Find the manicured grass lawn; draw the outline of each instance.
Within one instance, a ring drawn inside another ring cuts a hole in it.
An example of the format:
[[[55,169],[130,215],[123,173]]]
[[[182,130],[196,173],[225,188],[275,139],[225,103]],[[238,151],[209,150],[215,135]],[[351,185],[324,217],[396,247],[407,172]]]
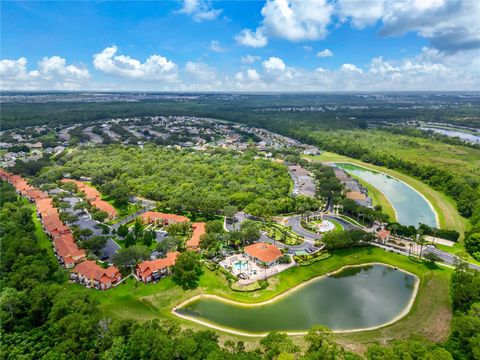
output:
[[[440,226],[443,228],[454,229],[460,232],[461,236],[460,240],[463,240],[465,230],[467,229],[468,224],[468,220],[462,217],[456,209],[455,201],[451,198],[433,189],[419,180],[416,179],[397,171],[363,162],[356,159],[328,152],[325,152],[317,156],[306,156],[306,158],[316,161],[329,162],[334,162],[338,161],[349,162],[369,168],[373,170],[379,171],[395,177],[403,181],[425,196],[430,202],[439,216]]]
[[[304,239],[291,231],[288,227],[278,223],[262,224],[263,230],[267,232],[269,237],[277,241],[279,241],[287,245],[297,245],[303,243]]]
[[[352,218],[343,214],[338,214],[337,216],[350,223],[354,225],[360,226],[364,226],[363,225],[359,223],[359,222]]]
[[[338,232],[343,230],[344,229],[342,225],[338,222],[334,220],[330,219],[328,219],[326,220],[330,222],[336,227],[331,231],[336,232]],[[313,232],[314,232],[313,228],[315,224],[320,224],[321,222],[320,220],[316,220],[311,222],[310,222],[312,229],[306,229]]]
[[[372,185],[355,175],[349,174],[353,178],[357,179],[363,187],[364,186],[368,191],[368,195],[372,198],[373,205],[379,205],[382,207],[382,211],[388,215],[391,220],[396,221],[396,216],[395,211],[388,199],[384,196],[382,192]]]
[[[396,338],[404,338],[416,333],[421,334],[435,340],[444,339],[449,330],[449,321],[451,316],[448,286],[451,269],[414,261],[403,256],[372,247],[335,251],[330,258],[305,267],[294,267],[268,280],[270,284],[266,289],[247,293],[233,291],[228,285],[224,275],[217,271],[209,271],[206,267],[197,289],[185,292],[173,282],[171,277],[164,278],[155,284],[146,284],[140,283],[131,278],[116,288],[103,292],[90,290],[91,295],[97,298],[104,313],[113,318],[132,318],[142,321],[150,319],[174,319],[185,326],[198,329],[203,326],[179,318],[171,314],[171,309],[184,300],[201,293],[210,293],[238,301],[250,303],[267,300],[305,281],[333,271],[345,265],[353,265],[371,262],[381,262],[400,267],[417,275],[420,279],[419,291],[412,310],[406,317],[394,324],[378,330],[347,334],[339,334],[335,337],[343,343],[355,346],[362,346],[367,343]],[[222,338],[232,338],[241,339],[247,342],[255,342],[259,340],[221,333]]]

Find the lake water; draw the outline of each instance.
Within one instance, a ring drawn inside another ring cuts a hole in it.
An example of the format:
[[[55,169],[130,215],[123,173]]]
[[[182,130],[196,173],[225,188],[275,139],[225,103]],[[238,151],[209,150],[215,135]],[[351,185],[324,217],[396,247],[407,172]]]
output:
[[[430,127],[421,127],[422,130],[430,130],[451,137],[457,137],[465,141],[473,143],[480,143],[480,133],[473,134],[473,133],[461,131],[462,130],[453,130],[440,128]]]
[[[377,264],[347,268],[330,277],[323,277],[313,281],[274,302],[258,306],[249,307],[225,302],[211,298],[200,298],[189,303],[177,310],[179,313],[214,324],[244,332],[259,333],[274,331],[306,331],[314,325],[324,325],[334,330],[347,330],[367,328],[381,325],[391,321],[404,311],[414,294],[416,278],[412,275],[385,265]]]
[[[419,193],[405,183],[401,181],[391,177],[386,174],[374,171],[351,164],[343,163],[336,163],[335,165],[349,173],[356,176],[369,183],[383,193],[385,197],[389,200],[392,206],[396,211],[398,222],[403,225],[412,225],[418,228],[418,224],[422,223],[432,227],[438,227],[435,214],[426,199],[422,197]]]

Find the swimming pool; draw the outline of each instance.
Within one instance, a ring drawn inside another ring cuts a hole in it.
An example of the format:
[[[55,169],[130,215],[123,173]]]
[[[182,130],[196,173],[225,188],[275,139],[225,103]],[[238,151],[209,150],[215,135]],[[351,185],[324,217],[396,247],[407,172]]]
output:
[[[233,263],[233,266],[232,266],[234,270],[241,271],[247,270],[248,261],[235,261],[237,262]]]

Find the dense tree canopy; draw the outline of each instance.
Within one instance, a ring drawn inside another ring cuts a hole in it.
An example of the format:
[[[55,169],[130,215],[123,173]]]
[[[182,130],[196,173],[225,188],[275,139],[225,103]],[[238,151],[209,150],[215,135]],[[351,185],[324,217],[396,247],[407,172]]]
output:
[[[186,211],[203,214],[209,216],[224,209],[228,205],[243,208],[250,204],[271,204],[274,214],[281,210],[279,205],[283,199],[289,199],[291,180],[284,165],[264,160],[254,160],[246,155],[218,152],[195,152],[171,150],[150,146],[144,148],[113,146],[77,151],[64,158],[65,163],[59,172],[53,167],[44,171],[43,178],[53,181],[61,173],[70,173],[73,177],[90,176],[93,184],[119,202],[124,202],[130,193],[158,201],[164,206],[176,211]]]

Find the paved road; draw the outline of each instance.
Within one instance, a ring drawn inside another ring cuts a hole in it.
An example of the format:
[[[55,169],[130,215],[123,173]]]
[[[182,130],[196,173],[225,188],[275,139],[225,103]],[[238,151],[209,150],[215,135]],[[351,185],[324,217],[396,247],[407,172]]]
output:
[[[434,248],[435,247],[426,246],[423,250],[423,256],[424,256],[428,253],[432,253],[436,255],[445,263],[453,266],[455,265],[458,258],[454,255],[450,253]],[[470,268],[475,270],[480,271],[480,266],[470,263],[468,263]]]
[[[93,231],[93,236],[104,236],[102,228],[97,225],[101,224],[95,221],[96,220],[91,219],[90,215],[81,210],[74,210],[75,204],[81,201],[79,198],[73,197],[68,197],[63,200],[66,200],[71,206],[65,210],[68,212],[73,213],[77,215],[79,219],[74,223],[81,228],[87,228]],[[102,255],[108,257],[107,261],[111,262],[113,260],[113,256],[117,251],[120,247],[116,242],[109,237],[107,237],[107,242],[105,246],[102,250]]]
[[[322,235],[313,233],[305,229],[301,226],[301,215],[296,215],[287,219],[287,224],[289,227],[290,225],[293,232],[301,236],[307,240],[320,240],[322,237]]]
[[[155,203],[153,202],[148,201],[144,200],[134,200],[144,206],[143,207],[143,208],[133,214],[132,214],[121,220],[111,226],[112,229],[116,230],[122,225],[130,222],[142,214],[155,208]]]

